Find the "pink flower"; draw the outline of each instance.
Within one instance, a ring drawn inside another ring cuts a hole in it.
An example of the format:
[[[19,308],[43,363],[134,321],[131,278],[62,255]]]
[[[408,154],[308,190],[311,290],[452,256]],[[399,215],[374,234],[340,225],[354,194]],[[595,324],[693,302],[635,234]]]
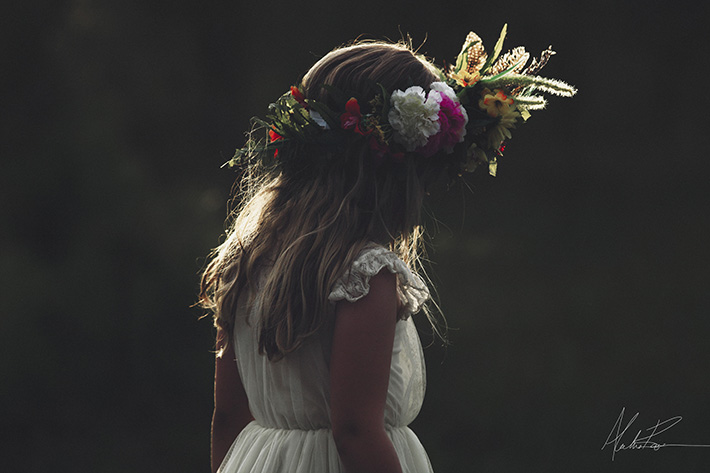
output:
[[[417,151],[426,156],[430,156],[443,149],[448,153],[453,152],[453,148],[457,143],[462,142],[466,132],[465,128],[468,121],[468,117],[465,110],[458,101],[456,96],[451,88],[445,84],[440,82],[436,82],[431,85],[430,94],[438,93],[441,98],[439,105],[438,120],[440,128],[438,133],[430,137],[426,145]]]

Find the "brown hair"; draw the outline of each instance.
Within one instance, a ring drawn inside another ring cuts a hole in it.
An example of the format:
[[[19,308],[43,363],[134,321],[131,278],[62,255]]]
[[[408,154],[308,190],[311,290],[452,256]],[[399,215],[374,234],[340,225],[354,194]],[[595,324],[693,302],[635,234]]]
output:
[[[316,332],[333,312],[327,298],[336,280],[352,262],[363,247],[373,241],[389,247],[412,268],[419,269],[418,259],[421,243],[420,215],[426,171],[415,156],[406,156],[404,163],[376,163],[367,145],[346,148],[336,159],[331,159],[333,151],[313,150],[308,152],[323,154],[322,159],[304,159],[304,167],[297,172],[283,169],[277,174],[253,164],[240,183],[240,202],[224,243],[217,247],[202,277],[200,299],[203,306],[214,312],[215,325],[226,332],[231,340],[237,302],[246,288],[250,294],[249,304],[257,309],[259,329],[259,352],[275,360],[298,348],[306,338]],[[374,98],[375,91],[371,84],[380,84],[389,92],[416,84],[426,89],[438,78],[437,68],[403,44],[361,43],[332,51],[316,63],[304,77],[302,85],[305,96],[326,102],[334,100],[321,85],[328,84],[357,97],[361,103]],[[318,166],[307,166],[307,162],[318,162]]]

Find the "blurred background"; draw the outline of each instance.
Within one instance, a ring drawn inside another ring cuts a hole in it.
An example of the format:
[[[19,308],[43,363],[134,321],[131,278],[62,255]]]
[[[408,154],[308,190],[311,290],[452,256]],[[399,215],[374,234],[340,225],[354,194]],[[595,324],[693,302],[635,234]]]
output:
[[[399,40],[404,34],[439,64],[453,61],[468,31],[474,29],[491,49],[505,21],[510,25],[504,51],[523,44],[534,56],[551,44],[557,52],[541,75],[565,80],[580,88],[574,99],[551,98],[549,110],[537,112],[510,139],[496,179],[482,171],[428,201],[430,274],[450,327],[448,348],[435,341],[427,348],[428,396],[413,428],[427,449],[436,472],[613,472],[708,471],[710,448],[672,448],[618,452],[613,462],[611,447],[602,448],[623,408],[626,422],[639,413],[623,440],[629,444],[636,432],[678,415],[684,420],[654,439],[666,443],[710,444],[710,322],[708,221],[708,103],[703,72],[710,52],[699,4],[690,2],[570,1],[445,2],[361,1],[264,2],[160,0],[29,0],[5,5],[2,22],[2,164],[0,170],[0,434],[3,470],[73,472],[208,471],[214,330],[194,304],[206,254],[220,242],[234,172],[219,167],[243,144],[250,116],[259,115],[329,49],[358,37]],[[424,320],[419,320],[424,343],[432,342]]]

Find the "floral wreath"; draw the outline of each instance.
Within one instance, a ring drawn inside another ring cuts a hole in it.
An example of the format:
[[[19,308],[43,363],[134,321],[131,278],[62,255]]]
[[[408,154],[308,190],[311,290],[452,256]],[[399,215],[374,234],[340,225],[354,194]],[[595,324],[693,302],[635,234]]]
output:
[[[549,47],[527,65],[530,56],[521,45],[500,56],[507,29],[505,24],[491,55],[486,54],[481,38],[473,32],[469,33],[455,63],[439,74],[442,80],[431,83],[428,93],[419,85],[389,93],[379,84],[372,84],[378,89],[374,99],[365,104],[329,85],[323,86],[341,107],[335,110],[316,100],[306,99],[298,86],[294,86],[269,107],[270,112],[264,120],[255,117],[251,121],[267,130],[268,140],[255,140],[250,136],[246,146],[238,151],[227,164],[237,166],[255,156],[266,158],[274,157],[276,166],[303,166],[302,158],[295,159],[303,147],[312,145],[337,149],[359,140],[365,140],[378,163],[388,159],[394,163],[403,163],[406,153],[413,153],[425,158],[440,159],[452,177],[474,171],[479,164],[486,164],[491,175],[496,176],[497,156],[502,156],[506,142],[519,119],[526,121],[530,116],[530,111],[545,108],[547,102],[540,91],[569,98],[577,92],[575,88],[559,80],[544,78],[536,75],[555,52]]]

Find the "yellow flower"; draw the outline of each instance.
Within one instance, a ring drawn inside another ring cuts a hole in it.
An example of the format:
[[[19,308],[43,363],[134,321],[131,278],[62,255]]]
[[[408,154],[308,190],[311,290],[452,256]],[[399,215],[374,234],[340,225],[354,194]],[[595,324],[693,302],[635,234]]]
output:
[[[481,92],[482,97],[479,101],[479,107],[483,110],[487,112],[489,116],[496,117],[507,114],[515,109],[514,100],[506,94],[501,89],[494,89],[493,93],[489,89],[485,89]]]
[[[471,86],[480,80],[480,75],[478,71],[471,73],[465,70],[462,70],[457,73],[450,73],[450,78],[456,80],[457,84],[463,87]]]
[[[379,142],[384,144],[388,144],[388,141],[386,137],[386,134],[377,116],[370,116],[363,119],[363,128],[371,133]]]
[[[499,122],[490,130],[488,137],[490,149],[498,149],[504,140],[512,138],[510,131],[511,128],[515,128],[516,120],[521,114],[513,109],[509,109],[505,114],[501,114]]]

